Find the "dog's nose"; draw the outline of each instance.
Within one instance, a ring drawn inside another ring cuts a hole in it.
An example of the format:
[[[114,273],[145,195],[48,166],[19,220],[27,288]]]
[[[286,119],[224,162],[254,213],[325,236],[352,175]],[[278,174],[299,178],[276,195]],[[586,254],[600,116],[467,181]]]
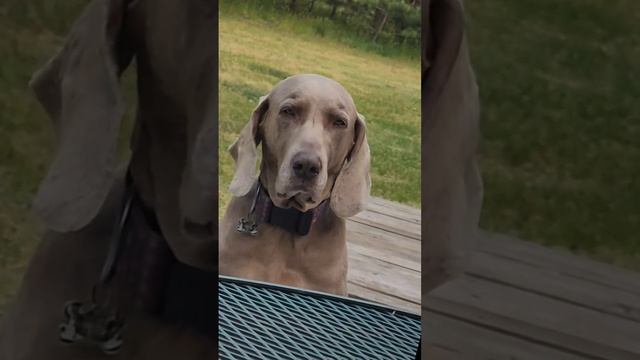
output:
[[[299,153],[292,158],[292,168],[296,176],[304,180],[311,180],[318,176],[320,173],[322,166],[321,162],[319,157],[310,155],[309,154]]]

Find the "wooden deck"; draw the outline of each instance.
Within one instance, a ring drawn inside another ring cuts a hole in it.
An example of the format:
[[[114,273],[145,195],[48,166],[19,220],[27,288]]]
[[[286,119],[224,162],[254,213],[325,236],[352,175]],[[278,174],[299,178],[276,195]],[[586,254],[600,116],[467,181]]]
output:
[[[357,297],[385,304],[414,313],[420,314],[420,277],[421,265],[420,238],[421,228],[420,213],[418,209],[376,198],[372,198],[367,210],[348,221],[349,270],[348,275],[348,290],[351,296]]]
[[[429,360],[474,359],[575,360],[579,359],[640,360],[640,274],[624,270],[570,254],[566,251],[546,248],[532,243],[500,235],[483,233],[469,270],[464,276],[436,290],[425,299],[426,311],[423,315],[424,332],[430,347],[426,349]],[[415,311],[419,310],[419,255],[420,211],[374,198],[371,208],[350,222],[351,239],[350,290],[353,295]]]

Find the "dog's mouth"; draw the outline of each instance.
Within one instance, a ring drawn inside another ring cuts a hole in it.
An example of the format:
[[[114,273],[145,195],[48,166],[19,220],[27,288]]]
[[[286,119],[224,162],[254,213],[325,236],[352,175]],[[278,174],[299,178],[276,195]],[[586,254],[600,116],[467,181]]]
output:
[[[317,206],[317,200],[308,192],[297,190],[298,191],[293,191],[281,193],[280,192],[276,193],[278,200],[275,204],[279,207],[287,208],[292,207],[300,211],[305,212],[314,207]]]

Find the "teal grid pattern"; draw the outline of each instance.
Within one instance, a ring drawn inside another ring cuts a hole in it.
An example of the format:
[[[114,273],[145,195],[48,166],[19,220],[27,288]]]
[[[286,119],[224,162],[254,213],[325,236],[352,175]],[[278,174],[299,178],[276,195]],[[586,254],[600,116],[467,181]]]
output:
[[[262,283],[257,283],[231,278],[219,277],[219,360],[256,360],[260,359],[289,360],[414,360],[420,338],[421,326],[419,316],[361,301]]]

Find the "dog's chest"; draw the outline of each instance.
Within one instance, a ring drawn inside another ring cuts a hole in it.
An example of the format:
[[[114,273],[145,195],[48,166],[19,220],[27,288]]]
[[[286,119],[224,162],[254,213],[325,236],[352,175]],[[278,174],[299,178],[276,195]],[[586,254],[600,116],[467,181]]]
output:
[[[346,280],[347,262],[347,254],[346,243],[339,231],[329,234],[318,234],[315,230],[305,237],[295,236],[273,226],[261,224],[257,235],[253,236],[237,233],[230,233],[220,251],[220,273],[222,274],[304,288],[336,293],[341,292]]]

